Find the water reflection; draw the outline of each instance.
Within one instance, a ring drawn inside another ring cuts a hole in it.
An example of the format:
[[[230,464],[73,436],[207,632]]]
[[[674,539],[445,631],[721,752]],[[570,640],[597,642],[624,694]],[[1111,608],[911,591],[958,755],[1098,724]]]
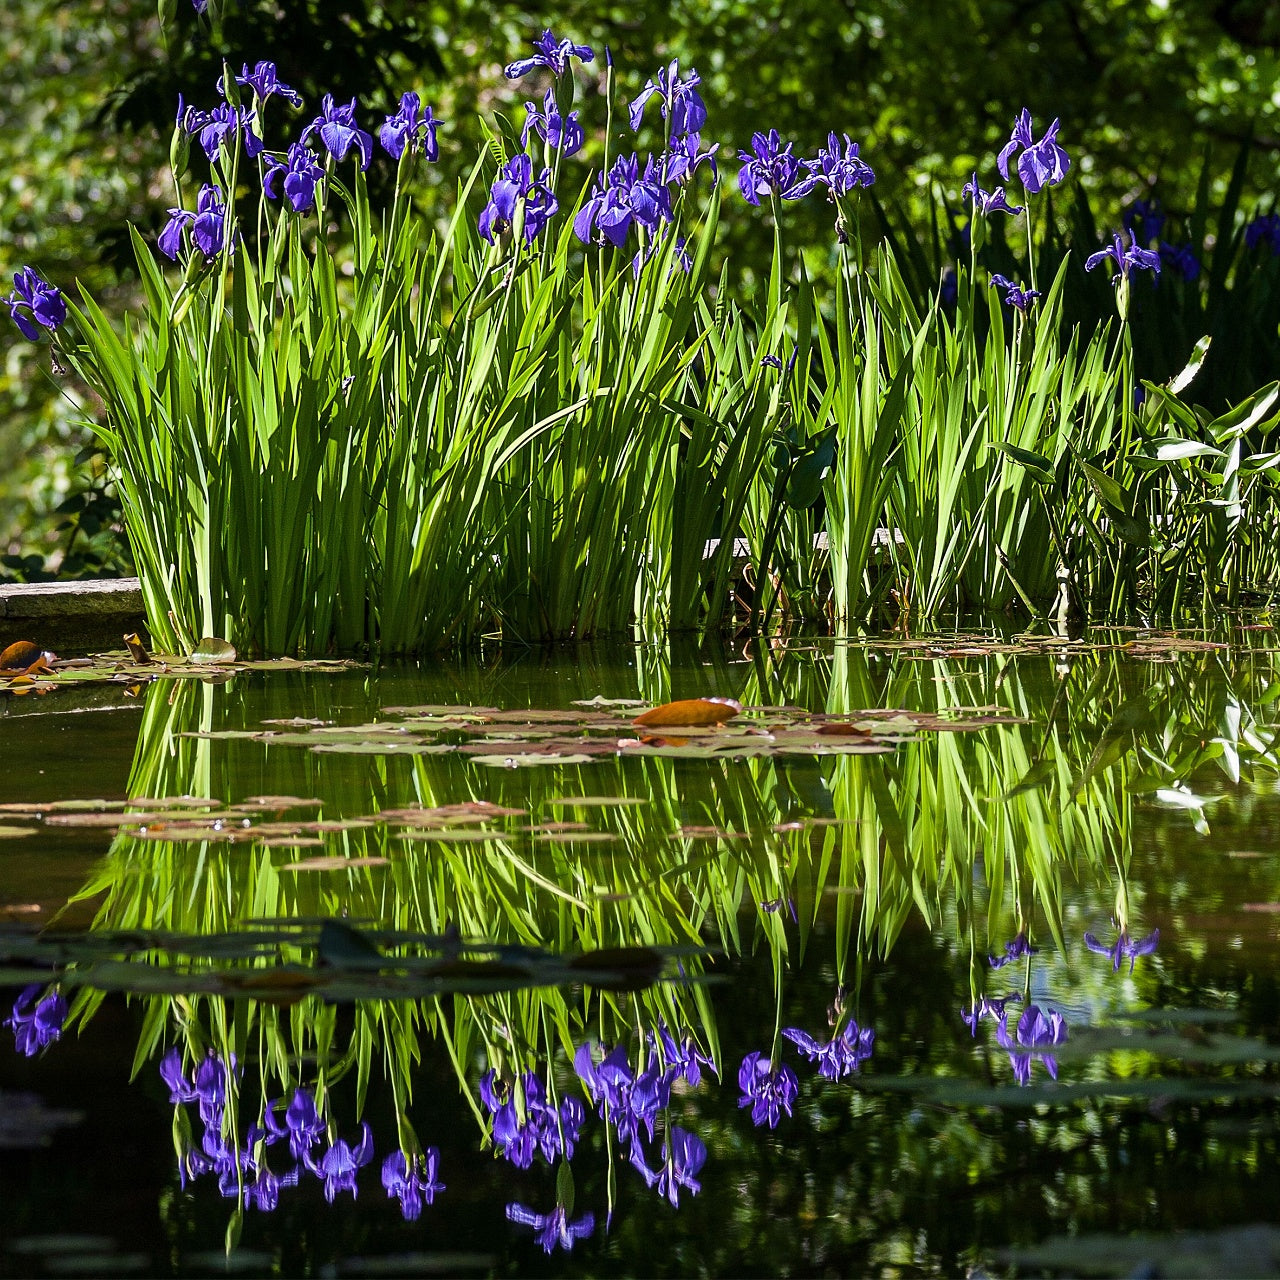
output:
[[[1276,776],[1265,698],[1275,679],[1274,654],[1204,652],[1143,664],[1129,654],[941,656],[910,648],[889,656],[842,644],[819,654],[765,652],[751,662],[669,671],[648,652],[628,678],[583,676],[541,706],[587,696],[664,698],[707,691],[758,706],[807,705],[852,718],[866,708],[903,707],[945,718],[987,707],[1020,720],[978,731],[909,733],[892,754],[716,762],[645,757],[495,772],[448,753],[403,756],[318,754],[304,746],[184,735],[256,730],[264,720],[311,718],[363,724],[384,704],[503,702],[481,674],[456,673],[428,692],[331,685],[180,687],[149,697],[128,793],[141,801],[197,795],[229,813],[253,796],[312,801],[314,831],[285,821],[249,843],[167,837],[164,826],[119,835],[81,896],[98,903],[94,928],[242,936],[270,921],[347,918],[356,937],[377,938],[380,962],[409,956],[395,938],[450,938],[514,965],[536,950],[570,954],[647,947],[677,959],[659,983],[542,986],[378,1000],[373,987],[336,1006],[302,980],[286,992],[274,971],[318,972],[323,958],[308,934],[238,956],[147,950],[148,967],[202,978],[179,996],[136,984],[142,1031],[136,1060],[161,1074],[173,1105],[178,1185],[216,1188],[234,1207],[279,1212],[312,1185],[331,1203],[378,1186],[407,1221],[448,1204],[457,1156],[437,1135],[440,1065],[451,1069],[476,1142],[496,1156],[487,1222],[505,1218],[545,1251],[581,1248],[652,1261],[651,1220],[637,1188],[685,1213],[701,1192],[721,1208],[725,1241],[700,1217],[709,1257],[780,1210],[826,1223],[872,1175],[821,1145],[835,1117],[874,1127],[877,1170],[936,1168],[957,1187],[995,1177],[1010,1132],[967,1108],[1071,1097],[1085,1108],[1044,1140],[1067,1150],[1109,1114],[1099,1098],[1142,1079],[1176,1099],[1178,1067],[1156,1036],[1116,1030],[1115,1015],[1167,1003],[1169,908],[1208,872],[1169,864],[1167,843],[1133,876],[1135,830],[1177,820],[1189,832],[1250,801],[1243,785]],[[77,986],[72,962],[60,987],[26,990],[11,1020],[19,1045],[39,1052],[38,1010],[70,996],[70,1024],[87,1025],[101,996]],[[856,1220],[889,1266],[908,1207],[877,1182],[885,1200]],[[428,841],[402,838],[414,813],[470,805]],[[819,1197],[801,1190],[804,1158],[849,1180]],[[950,1109],[925,1131],[902,1092]],[[852,1239],[828,1225],[813,1231],[814,1262],[826,1241]],[[1232,1035],[1211,1027],[1197,1041],[1225,1052]],[[1082,1171],[1062,1205],[1094,1194]],[[763,987],[714,981],[747,968]],[[201,983],[234,972],[238,994]],[[738,1206],[726,1201],[727,1182],[751,1187]],[[644,802],[596,806],[562,802],[595,797]],[[431,1145],[414,1131],[425,1104]],[[271,978],[271,1000],[244,995]]]

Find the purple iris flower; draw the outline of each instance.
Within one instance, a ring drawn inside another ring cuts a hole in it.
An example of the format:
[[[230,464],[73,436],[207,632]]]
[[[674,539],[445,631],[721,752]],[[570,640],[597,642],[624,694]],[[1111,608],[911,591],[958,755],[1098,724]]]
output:
[[[197,15],[202,15],[207,11],[209,0],[192,0],[192,5],[194,10]]]
[[[753,1051],[744,1058],[739,1071],[738,1081],[742,1096],[738,1104],[740,1108],[750,1107],[753,1125],[776,1128],[782,1113],[792,1115],[792,1106],[798,1094],[798,1080],[791,1068],[783,1064],[774,1065],[769,1057],[761,1051]]]
[[[997,1027],[997,1039],[1000,1045],[1007,1050],[1017,1083],[1024,1085],[1030,1082],[1033,1059],[1042,1059],[1051,1078],[1057,1079],[1057,1059],[1045,1050],[1067,1040],[1067,1025],[1062,1014],[1056,1011],[1044,1011],[1034,1003],[1025,1009],[1018,1022],[1016,1030],[1016,1040],[1009,1034],[1007,1013],[1001,1017]]]
[[[651,1035],[650,1044],[661,1056],[665,1071],[671,1074],[673,1080],[682,1077],[689,1085],[696,1087],[700,1086],[704,1067],[713,1075],[719,1076],[712,1059],[701,1051],[691,1036],[687,1035],[678,1043],[664,1024],[659,1024]]]
[[[220,189],[211,184],[206,184],[197,196],[197,208],[195,212],[173,208],[169,210],[169,220],[158,239],[157,246],[161,252],[172,260],[176,258],[188,231],[192,241],[207,260],[216,256],[223,246],[225,230],[226,208]]]
[[[1070,166],[1070,159],[1057,141],[1059,120],[1055,119],[1039,142],[1034,140],[1031,113],[1024,107],[1017,118],[1009,141],[999,154],[996,162],[1003,178],[1009,179],[1009,160],[1018,152],[1017,170],[1024,189],[1030,194],[1038,194],[1045,185],[1056,185],[1063,180]]]
[[[1159,202],[1138,200],[1123,211],[1121,220],[1124,228],[1129,231],[1137,243],[1145,245],[1160,238],[1166,219]]]
[[[401,1151],[391,1152],[383,1162],[381,1172],[382,1184],[388,1195],[399,1199],[403,1216],[406,1221],[416,1221],[420,1215],[423,1204],[431,1205],[436,1195],[447,1188],[438,1179],[439,1150],[431,1146],[425,1152],[412,1157]]]
[[[832,130],[829,134],[827,147],[819,149],[816,159],[804,162],[805,166],[821,185],[827,186],[833,198],[843,197],[852,191],[871,186],[875,181],[874,171],[859,155],[859,145],[851,140],[847,134],[843,135],[843,149],[836,133]]]
[[[961,1010],[961,1018],[970,1029],[972,1034],[976,1037],[978,1025],[983,1018],[990,1018],[997,1021],[1005,1017],[1005,1006],[1009,1001],[1020,1002],[1021,998],[1018,994],[1013,993],[997,998],[984,996],[980,997],[977,1004],[971,1009]]]
[[[534,41],[535,55],[509,64],[503,71],[507,79],[520,78],[536,67],[547,67],[558,77],[566,71],[571,57],[575,57],[584,62],[594,61],[594,51],[590,46],[574,44],[567,39],[556,41],[551,29],[544,29],[542,35]]]
[[[856,1071],[873,1053],[875,1031],[869,1027],[860,1029],[855,1021],[849,1020],[837,1036],[825,1043],[819,1041],[805,1030],[798,1028],[784,1028],[782,1034],[796,1045],[803,1056],[818,1064],[818,1075],[825,1079],[838,1080]]]
[[[637,1151],[633,1149],[631,1162],[643,1175],[649,1187],[657,1187],[660,1195],[664,1195],[674,1207],[678,1208],[679,1190],[682,1186],[695,1196],[702,1188],[696,1177],[707,1159],[707,1147],[695,1134],[673,1125],[664,1141],[662,1152],[662,1167],[657,1171],[650,1170]]]
[[[1019,959],[1038,954],[1038,950],[1030,946],[1026,932],[1022,930],[1018,935],[1004,945],[1004,954],[1000,956],[988,956],[989,964],[994,969],[1001,968]]]
[[[428,106],[423,110],[419,95],[410,90],[402,95],[398,111],[393,115],[389,115],[379,130],[378,136],[385,150],[394,158],[399,159],[407,146],[411,150],[421,150],[429,162],[436,162],[439,156],[437,129],[441,122],[434,117],[432,108]]]
[[[1176,269],[1185,283],[1194,281],[1200,276],[1201,264],[1190,244],[1176,245],[1160,240],[1158,250],[1162,263]]]
[[[304,1158],[306,1167],[325,1182],[324,1193],[327,1201],[332,1203],[339,1192],[350,1191],[354,1199],[358,1193],[356,1182],[358,1170],[372,1160],[374,1153],[372,1135],[367,1122],[362,1122],[360,1143],[354,1148],[341,1138],[335,1141],[318,1162],[308,1152]]]
[[[669,190],[661,181],[653,157],[649,157],[642,174],[636,154],[618,157],[608,173],[598,178],[593,192],[574,219],[574,232],[583,243],[610,243],[619,248],[623,246],[633,223],[655,234],[663,222],[674,218]]]
[[[306,143],[313,134],[318,132],[322,143],[336,161],[342,162],[354,144],[360,154],[362,169],[368,169],[372,159],[372,135],[357,127],[355,120],[356,100],[353,96],[350,103],[340,106],[335,103],[332,94],[325,94],[322,100],[321,112],[306,129],[301,136],[300,141]]]
[[[13,1005],[11,1015],[0,1025],[13,1027],[16,1049],[27,1057],[32,1057],[60,1037],[68,1010],[67,1002],[60,992],[52,992],[36,1003],[35,997],[41,988],[37,985],[30,985],[23,990]]]
[[[999,287],[1005,290],[1003,301],[1005,305],[1015,308],[1024,313],[1028,310],[1035,298],[1041,296],[1040,291],[1025,289],[1002,275],[993,273],[990,282],[991,287]]]
[[[1273,255],[1280,254],[1280,214],[1271,213],[1254,218],[1245,228],[1245,243],[1247,248],[1252,250],[1262,243],[1267,244]]]
[[[222,146],[233,147],[236,137],[242,133],[246,155],[254,159],[261,151],[264,143],[251,126],[257,115],[222,102],[210,112],[186,106],[179,96],[178,123],[187,133],[197,137],[210,163],[216,159]]]
[[[549,1214],[540,1214],[525,1205],[513,1202],[506,1206],[506,1216],[509,1221],[531,1227],[535,1230],[537,1241],[548,1255],[558,1246],[569,1252],[578,1240],[586,1239],[593,1233],[595,1224],[594,1215],[589,1212],[571,1222],[564,1206],[558,1205]]]
[[[478,229],[481,236],[491,244],[495,243],[496,237],[508,230],[514,221],[518,204],[524,203],[524,236],[526,243],[531,243],[560,208],[551,188],[552,172],[546,167],[535,181],[531,159],[526,153],[519,153],[503,166],[491,187],[490,198],[479,218]]]
[[[791,154],[793,143],[782,144],[778,131],[774,129],[767,134],[760,132],[752,133],[751,152],[740,150],[738,154],[743,164],[738,176],[740,191],[748,203],[758,206],[762,195],[777,195],[784,199],[798,199],[809,193],[818,183],[819,179],[807,170],[803,162]]]
[[[697,89],[701,79],[693,68],[684,79],[680,78],[677,60],[673,60],[667,68],[660,68],[656,75],[648,81],[638,96],[629,104],[628,113],[631,130],[638,130],[647,102],[656,95],[659,99],[662,117],[668,121],[669,135],[673,138],[698,133],[707,120],[707,109]]]
[[[1025,206],[1012,206],[1008,203],[1004,188],[999,186],[991,192],[984,191],[978,184],[975,172],[970,181],[961,188],[961,200],[972,197],[975,211],[985,216],[998,212],[1014,215],[1023,212]]]
[[[715,157],[720,145],[715,143],[703,151],[700,134],[695,132],[672,137],[668,150],[660,157],[659,166],[664,184],[682,184],[688,181],[699,166],[705,163],[710,164],[714,184],[718,183],[719,175]]]
[[[563,156],[571,156],[582,148],[586,136],[578,120],[578,111],[570,111],[567,117],[561,116],[556,103],[554,90],[549,88],[546,92],[541,110],[533,102],[525,102],[525,109],[527,114],[521,141],[527,143],[529,132],[534,131],[554,150],[560,151]]]
[[[245,63],[241,72],[235,79],[238,84],[249,85],[260,102],[264,102],[272,96],[280,96],[297,108],[302,106],[302,99],[300,94],[290,86],[279,80],[276,64],[269,61],[258,61],[252,72]]]
[[[1119,233],[1114,233],[1112,245],[1090,256],[1085,263],[1085,270],[1092,270],[1109,259],[1114,261],[1117,271],[1112,280],[1113,284],[1127,278],[1133,269],[1150,269],[1157,273],[1161,270],[1161,259],[1157,252],[1141,249],[1130,234],[1130,245],[1126,248]]]
[[[38,325],[51,330],[55,329],[65,321],[67,313],[65,300],[60,289],[44,280],[33,268],[26,266],[16,273],[14,279],[15,287],[8,299],[12,319],[26,338],[31,341],[37,340],[39,333]],[[26,315],[23,309],[30,311],[31,316]]]
[[[297,1088],[284,1112],[283,1123],[276,1117],[275,1110],[280,1104],[279,1100],[267,1108],[265,1114],[267,1142],[272,1143],[287,1137],[291,1154],[295,1160],[305,1161],[314,1145],[321,1141],[325,1135],[327,1127],[317,1108],[314,1095],[306,1088]]]
[[[1129,959],[1131,975],[1138,957],[1152,954],[1157,948],[1161,932],[1157,929],[1145,937],[1137,940],[1132,939],[1126,930],[1121,929],[1118,933],[1115,943],[1109,947],[1102,943],[1090,932],[1084,933],[1084,943],[1088,950],[1095,953],[1108,956],[1113,961],[1113,971],[1118,972],[1124,959]]]
[[[276,180],[282,173],[284,193],[295,213],[309,212],[315,206],[317,185],[324,175],[324,170],[314,152],[302,142],[291,144],[284,160],[274,157],[268,157],[263,178],[263,192],[270,199],[277,200]]]

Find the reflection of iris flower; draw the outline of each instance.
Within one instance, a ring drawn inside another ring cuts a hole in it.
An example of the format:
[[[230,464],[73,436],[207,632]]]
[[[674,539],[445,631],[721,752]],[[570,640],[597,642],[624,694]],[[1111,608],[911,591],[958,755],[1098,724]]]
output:
[[[419,1153],[411,1159],[404,1151],[391,1152],[384,1160],[381,1171],[381,1181],[388,1195],[399,1199],[403,1216],[406,1221],[414,1221],[419,1217],[423,1204],[431,1205],[438,1193],[446,1189],[444,1184],[438,1180],[439,1150],[430,1146],[424,1153]]]
[[[567,1159],[572,1158],[581,1128],[586,1118],[585,1106],[576,1098],[566,1098],[557,1107],[547,1100],[545,1086],[535,1074],[526,1071],[520,1078],[518,1099],[514,1082],[501,1079],[492,1069],[480,1081],[481,1099],[492,1118],[492,1134],[496,1148],[508,1160],[520,1168],[529,1168],[539,1148],[548,1163],[562,1155]]]
[[[567,1251],[572,1249],[577,1241],[588,1238],[594,1231],[595,1220],[593,1213],[587,1213],[575,1221],[569,1221],[567,1210],[559,1204],[549,1214],[540,1214],[519,1202],[506,1205],[506,1215],[509,1221],[532,1227],[537,1234],[537,1240],[547,1254],[551,1253],[557,1245]]]
[[[984,1018],[991,1018],[997,1021],[1005,1017],[1005,1005],[1011,1001],[1017,1002],[1022,999],[1017,993],[1012,993],[998,998],[984,996],[980,997],[975,1008],[961,1010],[961,1018],[970,1029],[972,1034],[976,1036],[978,1024]]]
[[[798,1080],[791,1068],[783,1064],[774,1065],[771,1059],[760,1051],[753,1051],[744,1058],[739,1071],[739,1086],[742,1092],[738,1104],[740,1108],[751,1107],[752,1123],[758,1127],[765,1125],[775,1129],[782,1113],[792,1115],[792,1106],[798,1093]]]
[[[651,1045],[661,1053],[665,1071],[674,1079],[682,1076],[691,1086],[696,1087],[700,1084],[704,1067],[714,1074],[718,1074],[712,1059],[702,1052],[691,1036],[687,1035],[678,1043],[665,1025],[659,1024],[651,1037]]]
[[[1003,956],[988,956],[991,968],[1001,968],[1019,959],[1037,954],[1037,949],[1030,946],[1026,932],[1021,930],[1016,937],[1005,944]]]
[[[696,1176],[707,1159],[707,1148],[700,1138],[678,1126],[673,1126],[664,1142],[662,1152],[663,1167],[656,1172],[649,1169],[637,1150],[633,1150],[631,1162],[642,1174],[650,1187],[656,1186],[660,1194],[665,1196],[673,1206],[678,1207],[679,1188],[683,1187],[693,1194],[697,1194],[702,1188]]]
[[[860,1029],[855,1021],[850,1020],[830,1042],[822,1043],[801,1028],[783,1028],[782,1035],[792,1041],[809,1061],[818,1063],[818,1076],[832,1080],[839,1080],[857,1070],[872,1054],[875,1036],[874,1030],[869,1027]]]
[[[1044,1011],[1038,1005],[1030,1004],[1024,1011],[1017,1024],[1016,1039],[1009,1034],[1007,1013],[1002,1016],[997,1027],[997,1039],[1000,1045],[1008,1051],[1015,1078],[1018,1084],[1024,1085],[1030,1082],[1033,1059],[1040,1057],[1052,1079],[1057,1079],[1057,1059],[1045,1050],[1065,1041],[1067,1037],[1067,1023],[1059,1011]]]
[[[628,1063],[624,1046],[620,1044],[608,1052],[599,1063],[595,1062],[590,1042],[584,1042],[575,1053],[574,1065],[600,1115],[614,1125],[620,1141],[631,1143],[634,1152],[641,1124],[651,1139],[658,1112],[669,1104],[672,1083],[678,1072],[661,1070],[656,1054],[652,1055],[643,1070],[636,1072]]]
[[[357,1194],[356,1177],[359,1169],[370,1162],[373,1157],[373,1141],[369,1126],[366,1121],[361,1127],[361,1140],[354,1148],[343,1139],[337,1139],[318,1162],[309,1154],[304,1158],[308,1169],[323,1180],[326,1200],[332,1203],[338,1193],[349,1190],[354,1198]]]
[[[68,1009],[65,998],[57,991],[47,995],[37,1003],[34,998],[40,988],[36,985],[26,987],[14,1003],[11,1015],[1,1025],[13,1027],[16,1048],[27,1057],[33,1057],[42,1049],[59,1038]]]
[[[304,1088],[297,1088],[285,1111],[282,1125],[275,1115],[275,1107],[279,1106],[278,1102],[267,1108],[265,1116],[267,1141],[271,1143],[287,1137],[291,1154],[297,1160],[304,1160],[312,1147],[322,1139],[326,1131],[326,1125],[317,1108],[314,1097],[310,1091]]]
[[[1109,947],[1103,944],[1090,932],[1084,933],[1084,944],[1092,952],[1110,957],[1113,963],[1113,970],[1118,972],[1124,958],[1129,960],[1131,975],[1138,957],[1151,954],[1156,950],[1160,936],[1158,928],[1142,939],[1133,940],[1126,930],[1121,929],[1113,946]]]

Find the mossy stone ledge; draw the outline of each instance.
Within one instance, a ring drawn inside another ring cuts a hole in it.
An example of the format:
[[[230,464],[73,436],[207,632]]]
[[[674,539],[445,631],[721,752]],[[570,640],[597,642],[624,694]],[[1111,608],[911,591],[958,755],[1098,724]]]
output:
[[[139,580],[135,578],[60,581],[30,584],[0,582],[0,648],[17,640],[27,640],[61,655],[87,650],[122,647],[124,633],[145,631],[145,613]]]

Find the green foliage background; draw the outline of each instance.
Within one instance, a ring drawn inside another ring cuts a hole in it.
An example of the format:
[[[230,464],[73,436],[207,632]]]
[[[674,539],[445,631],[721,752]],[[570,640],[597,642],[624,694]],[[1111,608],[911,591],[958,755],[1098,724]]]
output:
[[[373,125],[407,87],[419,87],[444,118],[445,174],[473,154],[480,135],[475,116],[505,110],[519,121],[527,92],[500,72],[544,26],[613,52],[621,97],[632,97],[661,60],[675,57],[700,71],[710,115],[703,137],[720,143],[727,178],[753,130],[775,127],[810,155],[833,128],[856,138],[878,174],[877,197],[926,225],[937,194],[953,198],[974,169],[987,187],[997,180],[994,159],[1020,106],[1030,107],[1039,129],[1060,116],[1061,138],[1102,220],[1113,225],[1124,205],[1155,190],[1174,214],[1189,208],[1207,148],[1222,179],[1243,140],[1254,138],[1243,208],[1269,201],[1280,143],[1280,4],[1275,0],[743,0],[683,0],[670,4],[564,1],[546,12],[507,2],[420,3],[415,0],[226,0],[214,21],[198,18],[186,0],[102,0],[8,0],[0,15],[0,267],[6,278],[27,262],[65,288],[76,278],[120,305],[129,297],[126,221],[154,234],[172,197],[162,179],[177,98],[208,106],[221,64],[272,58],[313,107],[322,92],[360,97],[362,124]],[[32,348],[10,327],[0,348],[0,552],[56,553],[75,531],[52,532],[48,513],[71,493],[100,482],[101,468],[72,465],[81,440],[72,423],[82,409],[76,389],[48,373],[48,350]],[[730,196],[723,243],[748,282],[770,249],[763,219]],[[830,215],[820,201],[791,209],[787,234],[817,247],[830,243]],[[602,126],[604,102],[588,100],[583,123]],[[96,529],[93,505],[82,516],[86,535]],[[110,556],[101,539],[77,549]],[[602,57],[585,74],[603,75]]]

